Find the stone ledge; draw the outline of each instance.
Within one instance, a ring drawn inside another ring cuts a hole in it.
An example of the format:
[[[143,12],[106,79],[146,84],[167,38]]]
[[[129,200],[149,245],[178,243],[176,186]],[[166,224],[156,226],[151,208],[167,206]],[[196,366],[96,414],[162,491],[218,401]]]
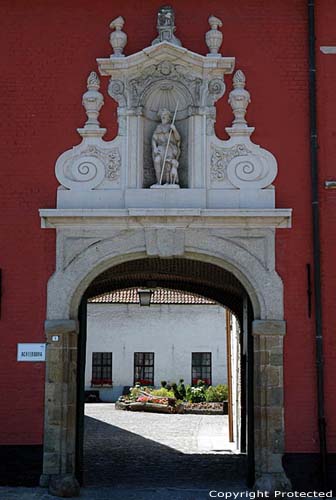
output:
[[[75,226],[79,227],[88,226],[106,226],[125,229],[149,227],[168,226],[194,229],[205,228],[239,227],[250,228],[270,227],[275,228],[291,228],[292,209],[216,209],[182,208],[178,209],[168,208],[132,208],[130,209],[40,209],[41,228],[58,228]]]
[[[276,336],[284,336],[286,332],[286,322],[281,320],[254,320],[252,324],[252,334],[255,336],[259,335]]]

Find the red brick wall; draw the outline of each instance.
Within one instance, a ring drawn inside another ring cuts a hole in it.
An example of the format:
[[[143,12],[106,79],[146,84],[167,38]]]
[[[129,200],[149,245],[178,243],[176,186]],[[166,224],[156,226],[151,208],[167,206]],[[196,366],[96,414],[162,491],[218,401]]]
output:
[[[335,263],[336,247],[336,191],[324,189],[324,184],[326,180],[336,179],[336,94],[334,90],[336,78],[336,55],[325,55],[320,50],[320,46],[336,46],[336,3],[332,0],[325,0],[322,2],[318,2],[316,30],[317,64],[317,93],[319,133],[318,137],[319,149],[319,162],[320,174],[319,181],[320,191],[322,262],[322,286],[323,308],[323,319],[325,343],[324,347],[325,361],[325,381],[327,432],[327,442],[329,451],[336,452],[336,334],[335,317],[336,295],[336,267]]]
[[[0,406],[0,443],[38,443],[42,442],[44,366],[39,364],[16,362],[16,343],[44,341],[43,329],[47,280],[54,268],[54,230],[40,230],[38,208],[55,208],[56,181],[53,166],[59,154],[80,141],[75,129],[84,124],[85,114],[80,102],[88,73],[96,67],[94,59],[111,55],[108,23],[119,14],[123,15],[129,40],[125,52],[130,54],[150,44],[156,35],[156,12],[162,0],[130,0],[119,5],[106,0],[56,0],[1,0],[0,11],[3,24],[1,32],[2,40],[1,140],[2,176],[1,186],[0,253],[3,272],[3,304],[0,341],[1,354],[0,377],[5,403]],[[307,317],[306,264],[312,261],[309,150],[307,38],[306,2],[301,0],[279,0],[275,2],[264,0],[201,0],[197,2],[172,0],[176,15],[177,35],[188,49],[205,54],[204,33],[208,30],[207,17],[212,13],[224,20],[222,54],[236,57],[236,67],[245,71],[252,100],[248,113],[249,124],[257,127],[253,139],[274,153],[279,163],[279,173],[276,180],[277,206],[294,208],[293,229],[277,231],[277,270],[285,284],[285,316],[288,323],[288,331],[285,342],[285,398],[286,451],[313,452],[318,450],[316,417],[314,320]],[[323,298],[326,341],[326,374],[328,434],[329,449],[336,452],[335,357],[335,338],[332,318],[336,269],[332,261],[335,242],[336,194],[321,189],[323,263]],[[336,56],[318,56],[321,181],[334,176],[335,130],[334,120],[336,103],[334,88],[336,73]],[[336,6],[332,0],[321,0],[317,10],[318,44],[336,44],[335,18]],[[112,138],[116,131],[116,107],[107,96],[100,121],[110,129],[106,139]],[[226,95],[218,105],[217,133],[222,138],[226,137],[224,127],[230,125],[231,115]],[[107,79],[102,77],[102,86],[106,95]],[[227,83],[230,90],[232,80],[228,77]]]

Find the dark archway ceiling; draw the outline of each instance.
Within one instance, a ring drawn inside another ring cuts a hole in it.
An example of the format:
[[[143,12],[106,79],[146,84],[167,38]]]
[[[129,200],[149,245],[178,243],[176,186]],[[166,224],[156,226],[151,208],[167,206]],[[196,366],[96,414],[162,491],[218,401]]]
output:
[[[113,267],[97,276],[86,291],[86,299],[114,290],[135,287],[146,287],[153,288],[158,287],[189,291],[212,299],[229,308],[241,319],[243,307],[243,298],[248,295],[239,280],[231,273],[213,264],[181,258],[144,258],[130,261]]]

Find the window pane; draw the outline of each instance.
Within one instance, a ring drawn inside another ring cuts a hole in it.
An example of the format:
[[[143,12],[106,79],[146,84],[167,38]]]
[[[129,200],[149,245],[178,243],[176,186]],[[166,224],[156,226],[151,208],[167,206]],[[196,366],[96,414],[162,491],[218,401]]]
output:
[[[192,353],[192,383],[195,384],[199,379],[204,381],[208,384],[211,384],[211,353],[203,353],[197,352],[199,353]]]
[[[112,353],[108,352],[96,352],[92,354],[92,384],[96,385],[102,383],[112,383]]]
[[[154,382],[154,353],[134,353],[134,382],[140,381],[143,383],[148,383],[152,385]]]

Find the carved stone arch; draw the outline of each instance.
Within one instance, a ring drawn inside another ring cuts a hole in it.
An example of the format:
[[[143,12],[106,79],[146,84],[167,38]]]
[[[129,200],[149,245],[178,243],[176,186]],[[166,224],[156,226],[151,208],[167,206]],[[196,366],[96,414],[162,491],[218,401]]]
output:
[[[88,241],[88,245],[68,263],[64,261],[65,269],[57,272],[50,278],[48,286],[48,296],[47,315],[50,320],[61,318],[75,319],[81,298],[86,288],[96,276],[110,267],[125,261],[147,256],[149,243],[143,230],[135,231],[121,231],[114,235],[92,243]],[[226,236],[225,245],[220,237],[202,234],[198,231],[188,233],[182,255],[181,248],[169,250],[174,255],[179,254],[185,258],[194,259],[211,263],[228,270],[241,282],[251,299],[255,318],[262,319],[283,319],[283,288],[281,279],[274,269],[264,267],[260,261],[260,256],[254,255],[248,248],[238,247],[234,237]],[[176,235],[174,230],[158,229],[153,237],[158,241],[162,233],[168,231],[166,237],[172,239]],[[160,255],[160,248],[157,248],[157,255]],[[64,290],[60,295],[57,290]]]

